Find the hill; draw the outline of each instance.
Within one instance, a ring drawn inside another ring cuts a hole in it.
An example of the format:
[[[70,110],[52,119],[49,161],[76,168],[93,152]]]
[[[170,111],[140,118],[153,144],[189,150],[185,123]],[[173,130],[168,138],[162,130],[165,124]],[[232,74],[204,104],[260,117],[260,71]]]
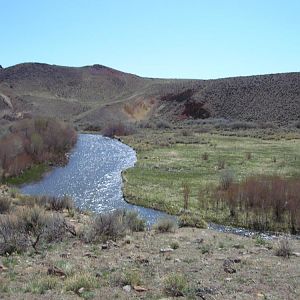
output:
[[[190,118],[205,118],[210,117],[246,121],[273,122],[283,125],[300,119],[300,73],[288,73],[206,80],[158,79],[140,77],[132,74],[122,72],[100,65],[80,67],[68,67],[35,63],[26,63],[0,69],[0,112],[1,124],[7,123],[9,119],[16,118],[16,113],[29,112],[34,115],[41,115],[54,116],[69,121],[75,122],[80,128],[99,127],[108,122],[119,121],[127,121],[132,122],[155,118],[164,118],[174,121]]]

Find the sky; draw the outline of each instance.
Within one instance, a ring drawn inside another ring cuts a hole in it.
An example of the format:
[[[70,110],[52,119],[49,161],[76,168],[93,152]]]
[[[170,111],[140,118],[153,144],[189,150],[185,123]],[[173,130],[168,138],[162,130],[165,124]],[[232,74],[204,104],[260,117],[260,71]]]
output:
[[[300,0],[294,0],[105,0],[0,0],[0,65],[6,67],[25,62],[38,62],[69,66],[82,66],[96,64],[102,64],[116,69],[146,77],[207,79],[236,76],[300,71]]]

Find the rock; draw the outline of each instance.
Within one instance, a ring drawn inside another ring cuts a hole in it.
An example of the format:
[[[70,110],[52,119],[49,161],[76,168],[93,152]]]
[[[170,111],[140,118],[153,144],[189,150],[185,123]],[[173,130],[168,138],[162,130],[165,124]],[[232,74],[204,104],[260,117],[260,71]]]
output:
[[[84,286],[83,288],[82,286],[78,291],[79,294],[82,294],[85,290]]]
[[[201,244],[205,241],[204,240],[203,238],[197,238],[194,242],[194,243]]]
[[[175,258],[174,262],[179,263],[182,261],[178,258]]]
[[[131,293],[131,289],[132,289],[130,285],[127,285],[123,287],[123,289],[124,291],[129,293],[130,291]]]
[[[133,286],[133,289],[138,292],[144,292],[148,290],[147,288],[140,286]]]
[[[90,253],[86,253],[82,256],[92,258],[97,258],[97,256]]]
[[[236,269],[235,269],[231,267],[224,267],[224,271],[227,273],[231,274],[236,273]]]
[[[8,270],[9,269],[4,266],[5,265],[0,264],[0,272]]]
[[[196,288],[195,292],[196,294],[196,296],[200,297],[202,299],[207,299],[206,295],[212,295],[216,294],[216,289],[214,288],[204,287],[202,288]]]
[[[149,264],[149,259],[139,256],[135,259],[136,262],[140,264],[147,265]]]
[[[233,263],[241,263],[241,259],[239,258],[229,258],[229,260]]]
[[[191,268],[189,272],[196,273],[198,273],[200,270],[197,268]]]
[[[108,244],[102,244],[101,249],[104,250],[108,249]]]
[[[164,248],[160,249],[160,253],[165,253],[172,252],[175,250],[169,247],[166,248]]]
[[[292,256],[300,257],[300,253],[298,252],[294,252],[293,251]]]
[[[225,259],[227,260],[224,260],[223,264],[224,270],[225,272],[231,274],[236,273],[236,269],[233,268],[234,262],[234,261],[230,259]]]
[[[226,260],[226,257],[224,256],[217,256],[215,259],[215,260],[220,261],[224,261],[225,258]]]
[[[69,258],[71,255],[71,253],[63,253],[59,255],[61,256],[59,257],[65,258]]]
[[[227,277],[228,278],[224,278],[226,279],[224,280],[229,282],[233,279],[231,277]]]
[[[130,236],[126,236],[124,239],[125,243],[127,244],[131,244],[132,238]]]
[[[66,276],[65,272],[57,267],[53,266],[51,267],[49,267],[47,273],[48,275],[52,275],[57,276],[64,277]]]

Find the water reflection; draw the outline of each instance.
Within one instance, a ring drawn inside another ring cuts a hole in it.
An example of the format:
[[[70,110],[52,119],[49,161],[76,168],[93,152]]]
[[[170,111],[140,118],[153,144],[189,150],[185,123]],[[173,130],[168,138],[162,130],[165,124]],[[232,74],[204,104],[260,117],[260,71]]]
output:
[[[37,195],[46,195],[59,196],[68,195],[72,197],[79,208],[91,210],[97,212],[106,212],[121,208],[137,210],[142,217],[146,218],[149,224],[153,224],[159,217],[166,216],[166,214],[161,212],[129,204],[124,201],[121,190],[122,184],[121,171],[134,166],[136,159],[136,155],[134,150],[121,142],[98,135],[86,134],[80,134],[76,146],[70,155],[69,162],[66,166],[55,168],[40,181],[35,183],[23,186],[21,190],[24,194]]]

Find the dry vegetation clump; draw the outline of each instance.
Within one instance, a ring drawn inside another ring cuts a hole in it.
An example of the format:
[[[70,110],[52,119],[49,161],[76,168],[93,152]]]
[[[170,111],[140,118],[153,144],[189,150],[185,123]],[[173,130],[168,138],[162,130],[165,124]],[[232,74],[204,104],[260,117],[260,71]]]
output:
[[[96,277],[91,274],[87,273],[77,273],[79,274],[75,274],[72,276],[68,277],[65,283],[65,290],[68,291],[72,291],[76,293],[77,294],[81,294],[80,291],[83,290],[86,292],[91,290],[92,289],[99,287],[99,282]]]
[[[59,197],[49,196],[32,196],[22,195],[18,200],[15,204],[17,206],[24,206],[31,207],[38,206],[48,211],[63,212],[66,210],[70,213],[76,209],[75,206],[73,199],[68,196]]]
[[[67,196],[60,197],[46,196],[40,196],[42,197],[37,197],[36,201],[38,205],[44,206],[46,209],[56,211],[62,211],[65,209],[69,211],[73,209],[74,209],[74,204],[73,199]]]
[[[54,242],[61,241],[69,234],[75,237],[76,233],[74,226],[67,222],[63,214],[65,210],[69,210],[74,208],[74,204],[71,198],[65,197],[59,198],[42,196],[38,197],[22,196],[10,191],[10,194],[14,194],[14,199],[8,196],[2,197],[6,210],[0,214],[0,255],[16,252],[21,253],[31,249],[37,252],[42,249],[50,243]],[[7,203],[9,203],[9,208],[7,211]]]
[[[175,232],[178,226],[175,220],[171,218],[165,217],[167,218],[162,218],[158,220],[156,224],[154,224],[153,228],[154,228],[156,232],[164,233],[169,232]]]
[[[42,244],[62,239],[66,232],[66,228],[65,221],[61,215],[50,213],[46,213],[45,210],[37,206],[32,207],[19,207],[13,212],[7,215],[0,215],[0,254],[19,252],[24,252],[31,247],[36,251]]]
[[[108,137],[123,136],[131,135],[131,134],[135,133],[136,129],[135,128],[132,124],[126,124],[119,122],[118,123],[112,124],[109,125],[103,128],[101,132],[103,135],[104,136]]]
[[[141,121],[138,123],[138,127],[140,128],[147,129],[159,129],[163,130],[164,129],[168,129],[173,128],[173,124],[168,121],[161,118],[158,120],[153,120]]]
[[[203,228],[207,228],[207,224],[199,214],[186,211],[181,214],[180,215],[178,220],[179,222],[179,227],[190,227]]]
[[[219,200],[224,201],[229,208],[231,217],[242,218],[245,226],[259,230],[270,230],[274,229],[281,230],[287,230],[294,234],[300,233],[300,180],[292,178],[282,178],[278,176],[251,176],[239,183],[232,183],[224,190],[218,193]]]
[[[292,254],[292,250],[288,239],[283,239],[279,240],[277,248],[275,250],[275,254],[276,256],[280,256],[285,258],[289,258]]]
[[[26,169],[33,165],[47,161],[56,161],[60,160],[66,151],[70,150],[75,143],[77,138],[76,132],[71,126],[57,120],[48,118],[38,118],[34,119],[25,119],[18,122],[11,126],[10,132],[0,139],[0,177],[7,177],[19,175]]]
[[[294,124],[294,126],[298,129],[300,129],[300,121],[296,121]]]
[[[168,129],[172,128],[172,124],[169,122],[165,120],[161,119],[159,121],[158,119],[155,123],[156,128],[159,129]]]
[[[11,202],[10,198],[4,196],[0,196],[0,214],[3,214],[9,212],[11,206]]]
[[[172,273],[165,277],[163,284],[164,286],[164,290],[167,296],[176,297],[183,297],[188,287],[188,282],[186,278],[182,274]]]
[[[219,186],[221,190],[227,190],[232,184],[234,180],[234,175],[232,170],[226,169],[224,171],[223,169],[220,175],[219,182]]]
[[[205,151],[202,155],[202,160],[207,161],[209,157],[209,154],[206,152]]]
[[[86,242],[92,242],[112,240],[116,241],[119,238],[124,237],[127,233],[137,231],[145,231],[145,220],[141,219],[136,212],[127,211],[123,210],[117,210],[110,213],[100,214],[95,217],[86,233],[85,238]]]

